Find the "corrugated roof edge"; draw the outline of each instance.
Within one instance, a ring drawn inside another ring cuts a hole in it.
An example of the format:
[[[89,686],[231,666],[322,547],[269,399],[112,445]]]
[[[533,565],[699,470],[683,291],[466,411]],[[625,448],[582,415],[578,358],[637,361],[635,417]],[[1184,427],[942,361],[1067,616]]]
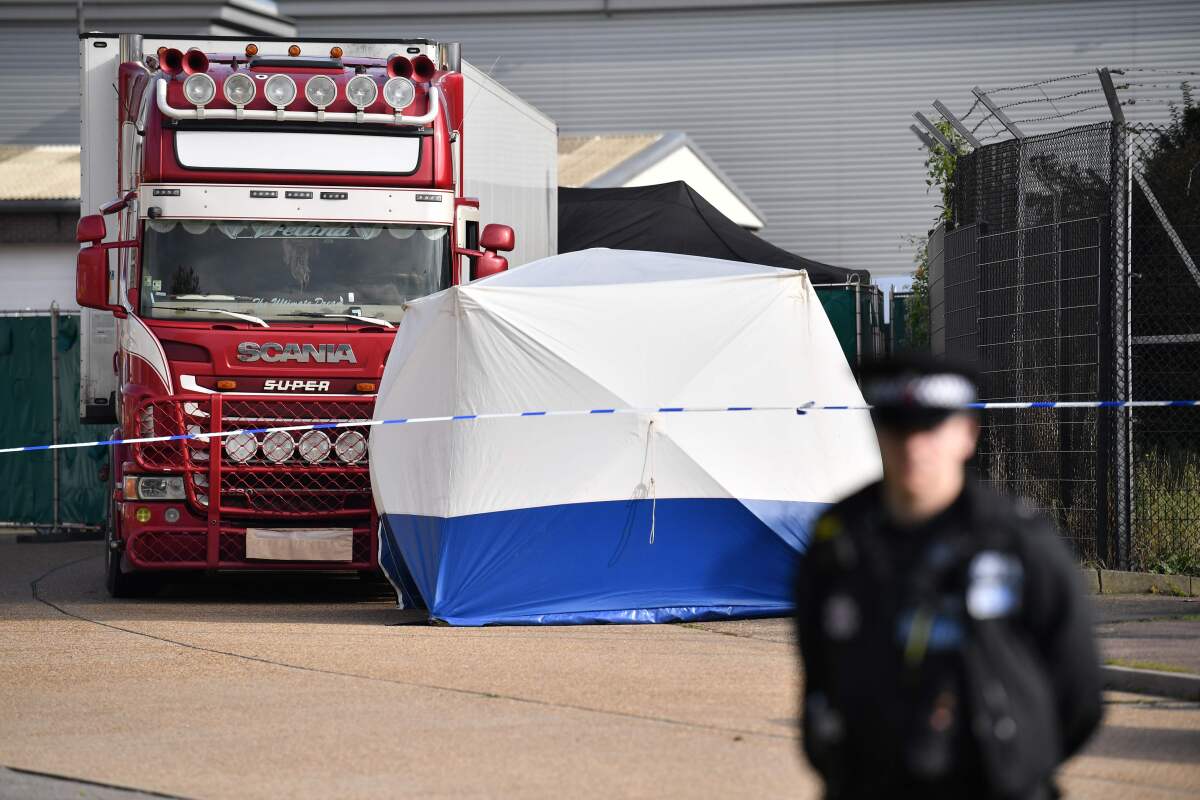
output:
[[[685,132],[675,131],[666,133],[658,140],[588,183],[590,188],[617,188],[622,186],[629,180],[678,149],[688,147],[730,190],[765,226],[768,218],[762,211],[712,159]]]

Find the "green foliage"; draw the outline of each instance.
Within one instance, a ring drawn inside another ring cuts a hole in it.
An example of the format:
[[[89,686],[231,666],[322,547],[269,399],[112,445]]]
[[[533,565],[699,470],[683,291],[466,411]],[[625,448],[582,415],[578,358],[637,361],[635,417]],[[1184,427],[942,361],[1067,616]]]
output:
[[[907,308],[907,321],[911,350],[928,350],[930,345],[928,268],[928,237],[909,237],[909,243],[916,248],[914,259],[915,268],[911,288],[912,293]]]
[[[940,211],[937,221],[951,222],[953,218],[952,197],[957,157],[956,152],[949,150],[937,142],[933,149],[928,151],[925,163],[927,192],[937,188],[941,201],[939,207]],[[947,121],[938,120],[935,124],[939,131],[960,150],[965,142]]]
[[[1133,462],[1131,561],[1135,569],[1163,574],[1176,574],[1200,576],[1200,519],[1196,513],[1200,503],[1200,455],[1184,450],[1165,451],[1152,450],[1141,454]]]
[[[908,308],[908,323],[912,350],[928,350],[930,343],[928,267],[928,236],[909,236],[906,243],[914,249],[913,261],[915,266],[912,284],[912,295]],[[933,225],[953,220],[953,182],[957,161],[957,154],[939,143],[927,152],[925,163],[927,192],[937,190],[940,199],[939,212]],[[960,150],[964,141],[945,120],[939,120],[935,124],[941,133]]]

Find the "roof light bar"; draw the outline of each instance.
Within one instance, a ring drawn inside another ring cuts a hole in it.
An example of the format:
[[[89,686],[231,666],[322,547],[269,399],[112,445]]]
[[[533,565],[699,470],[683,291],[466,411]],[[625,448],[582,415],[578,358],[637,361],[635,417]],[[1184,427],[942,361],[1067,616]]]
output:
[[[156,104],[161,114],[172,119],[237,119],[317,122],[321,121],[342,122],[356,121],[365,123],[423,127],[433,122],[440,112],[441,94],[437,86],[430,86],[427,90],[427,111],[422,115],[408,116],[393,113],[335,112],[324,112],[320,117],[317,111],[285,110],[277,107],[276,111],[248,109],[241,110],[205,108],[202,118],[197,109],[179,108],[170,105],[167,98],[168,80],[159,78],[156,92]]]

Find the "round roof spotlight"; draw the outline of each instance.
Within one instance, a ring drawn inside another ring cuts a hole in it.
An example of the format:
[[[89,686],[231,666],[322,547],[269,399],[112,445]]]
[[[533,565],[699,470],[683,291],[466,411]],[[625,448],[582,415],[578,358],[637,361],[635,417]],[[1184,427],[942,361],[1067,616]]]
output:
[[[205,73],[196,73],[189,76],[183,83],[184,94],[188,101],[199,107],[207,105],[216,97],[216,85],[212,77]]]
[[[256,93],[256,87],[254,81],[247,75],[243,73],[234,73],[225,80],[223,86],[223,95],[228,102],[235,106],[244,106],[252,101]]]
[[[282,74],[274,74],[265,82],[264,93],[267,100],[278,109],[284,108],[295,99],[297,92],[296,84],[289,76]]]
[[[360,110],[364,109],[374,103],[378,96],[378,86],[372,77],[365,75],[358,75],[350,80],[346,86],[346,96],[350,103]]]
[[[257,449],[257,441],[252,433],[238,432],[225,437],[224,449],[227,457],[232,461],[240,464],[245,463],[253,457]]]
[[[257,44],[252,43],[248,43],[245,48],[245,55],[248,57],[252,57],[258,54],[258,49]]]
[[[331,448],[330,440],[326,434],[318,430],[310,430],[300,438],[298,448],[300,455],[306,462],[313,464],[323,461],[328,458]]]
[[[285,431],[273,431],[264,438],[262,445],[262,451],[264,456],[273,463],[281,463],[292,457],[296,447],[296,443],[290,434]]]
[[[288,55],[292,57],[298,57],[301,53],[301,48],[297,45],[294,44],[288,47]]]
[[[332,46],[330,52],[330,57],[334,59],[342,59],[344,50],[339,46]]]
[[[366,454],[366,437],[358,431],[346,431],[339,436],[334,445],[334,451],[339,460],[348,464],[353,464],[361,461]]]
[[[336,85],[332,79],[324,75],[316,75],[308,80],[304,90],[305,96],[309,103],[319,109],[323,109],[332,103],[336,97]]]
[[[413,82],[404,77],[392,77],[384,84],[383,93],[385,100],[397,113],[412,103],[415,97],[415,88]]]

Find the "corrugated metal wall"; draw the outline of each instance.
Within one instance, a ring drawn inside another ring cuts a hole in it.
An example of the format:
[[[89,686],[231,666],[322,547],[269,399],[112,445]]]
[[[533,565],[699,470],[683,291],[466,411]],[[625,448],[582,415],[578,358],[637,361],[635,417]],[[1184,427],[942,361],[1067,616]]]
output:
[[[925,193],[922,150],[908,129],[911,113],[939,98],[961,113],[971,105],[970,88],[1010,86],[1090,69],[1102,64],[1200,72],[1200,3],[1193,0],[944,0],[940,2],[758,3],[726,8],[701,0],[572,0],[556,4],[537,0],[450,0],[396,3],[391,0],[280,0],[280,12],[296,18],[301,35],[381,37],[426,36],[463,42],[465,57],[494,76],[557,120],[564,133],[681,130],[691,135],[768,217],[764,236],[784,248],[830,263],[899,274],[911,271],[911,252],[903,237],[932,228],[935,199]],[[0,143],[67,143],[77,141],[77,60],[72,17],[57,24],[17,21],[0,2],[0,102]],[[1180,95],[1174,86],[1140,85],[1121,91],[1140,102],[1126,111],[1130,119],[1148,121],[1166,118],[1165,98]],[[1025,126],[1033,133],[1099,118],[1103,109]],[[1043,87],[1051,98],[1096,84],[1086,77]],[[1101,102],[1095,93],[1055,101],[1062,111]],[[1018,120],[1051,111],[1041,102],[1009,109]],[[102,25],[104,6],[117,4],[88,0],[89,18]],[[1042,96],[1037,87],[1006,95],[1011,101]],[[1156,73],[1141,73],[1141,84],[1153,84]],[[75,5],[53,0],[35,8]],[[576,13],[544,13],[547,7]]]
[[[0,144],[79,144],[79,66],[77,4],[75,0],[0,0],[0,125]],[[242,30],[270,31],[284,36],[293,29],[290,20],[279,17],[276,3],[255,0],[88,0],[83,5],[85,29],[109,32],[210,33],[235,35]]]
[[[683,10],[624,10],[668,5],[654,0],[618,0],[553,4],[523,0],[395,4],[386,0],[280,0],[281,11],[296,19],[301,35],[420,36],[462,41],[464,56],[493,75],[554,118],[568,133],[670,130],[686,131],[768,216],[764,235],[777,245],[822,261],[884,273],[911,272],[911,248],[904,245],[904,235],[925,233],[935,221],[934,198],[925,193],[923,154],[909,127],[913,110],[926,110],[935,97],[962,113],[971,105],[970,88],[1011,86],[1108,64],[1200,71],[1200,3],[1193,0],[1060,0],[1056,2],[991,1],[752,4],[672,3]],[[1127,112],[1131,119],[1163,119],[1171,87],[1133,87],[1122,94],[1143,98]],[[1102,109],[1028,127],[1033,132],[1101,118]],[[1078,89],[1099,88],[1094,77],[1044,87],[1051,98]],[[1104,102],[1094,93],[1056,101],[1063,112]],[[1052,112],[1048,104],[1034,103],[1010,109],[1017,119]],[[548,7],[588,11],[576,13],[538,13]],[[1035,87],[1010,99],[1042,97]]]
[[[72,20],[65,23],[6,21],[0,24],[0,74],[5,78],[0,84],[0,144],[77,144],[79,140],[79,67],[77,34]]]

